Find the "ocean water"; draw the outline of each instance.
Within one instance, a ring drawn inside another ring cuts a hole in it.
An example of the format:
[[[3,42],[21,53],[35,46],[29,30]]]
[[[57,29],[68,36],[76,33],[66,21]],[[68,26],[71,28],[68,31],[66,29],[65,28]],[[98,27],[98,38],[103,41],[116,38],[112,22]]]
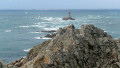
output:
[[[44,36],[48,33],[36,32],[37,31],[52,30],[56,30],[60,28],[69,24],[74,24],[76,28],[81,28],[79,27],[83,24],[92,24],[99,28],[103,29],[106,32],[111,35],[112,35],[112,37],[116,39],[120,37],[120,10],[0,10],[0,58],[6,63],[8,63],[22,57],[25,57],[26,54],[33,46],[38,44],[50,38],[45,38]],[[71,13],[71,16],[77,20],[71,21],[63,21],[62,18],[66,16],[68,11],[72,12]],[[38,18],[38,14],[40,14],[41,18],[39,20]],[[44,38],[39,38],[43,36]]]

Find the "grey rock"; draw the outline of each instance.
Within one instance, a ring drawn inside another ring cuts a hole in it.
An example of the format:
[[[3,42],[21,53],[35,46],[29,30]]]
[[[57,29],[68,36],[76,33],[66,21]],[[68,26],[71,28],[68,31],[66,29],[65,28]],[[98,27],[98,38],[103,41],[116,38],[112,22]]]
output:
[[[26,57],[18,62],[8,64],[10,65],[14,65],[18,64],[22,65],[19,67],[24,68],[120,68],[120,49],[120,39],[116,40],[115,40],[108,34],[103,30],[98,28],[93,25],[82,25],[80,29],[75,29],[74,25],[68,25],[68,26],[58,29],[56,35],[53,39],[49,40],[46,41],[38,45],[33,47],[28,53]]]
[[[0,68],[19,68],[16,66],[12,65],[8,65],[4,64],[2,60],[0,58]]]
[[[51,30],[47,31],[41,31],[40,32],[51,33],[56,32],[56,30]],[[36,31],[38,32],[40,31],[38,31]]]
[[[57,34],[48,34],[44,37],[50,38],[54,38],[56,35]]]

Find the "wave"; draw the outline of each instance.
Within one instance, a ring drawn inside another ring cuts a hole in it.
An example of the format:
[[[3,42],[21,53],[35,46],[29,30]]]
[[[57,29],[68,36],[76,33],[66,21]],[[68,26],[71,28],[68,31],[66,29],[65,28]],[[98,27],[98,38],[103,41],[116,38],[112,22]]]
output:
[[[41,28],[42,27],[46,27],[42,25],[43,26],[39,25],[31,25],[29,26],[19,26],[20,28],[24,28],[35,27]]]
[[[53,38],[41,37],[34,37],[34,39],[51,39]]]
[[[27,28],[31,26],[29,26],[18,26],[20,27]]]
[[[5,32],[11,32],[13,30],[5,30]]]
[[[48,21],[53,21],[55,19],[52,17],[45,17],[41,19]]]
[[[41,18],[43,20],[48,21],[52,22],[50,21],[55,22],[63,22],[65,21],[61,19],[63,18],[57,17],[45,17]]]
[[[38,25],[42,25],[41,24],[43,25],[44,24],[50,24],[54,22],[39,22],[34,24]]]
[[[24,49],[25,52],[29,52],[31,50],[29,49]]]
[[[42,33],[44,32],[39,32],[35,31],[37,32],[29,32],[32,33]]]
[[[43,29],[48,31],[53,30],[58,30],[58,28],[43,28]]]

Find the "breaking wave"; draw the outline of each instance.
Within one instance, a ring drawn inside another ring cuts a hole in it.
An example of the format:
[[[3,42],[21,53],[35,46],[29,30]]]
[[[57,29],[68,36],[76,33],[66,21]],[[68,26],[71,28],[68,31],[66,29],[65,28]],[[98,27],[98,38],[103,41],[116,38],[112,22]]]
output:
[[[43,29],[48,31],[53,30],[58,30],[58,28],[43,28]]]
[[[29,52],[31,50],[29,49],[24,49],[25,52]]]
[[[11,32],[13,30],[5,30],[5,32]]]
[[[34,39],[50,39],[52,38],[40,37],[34,37]]]

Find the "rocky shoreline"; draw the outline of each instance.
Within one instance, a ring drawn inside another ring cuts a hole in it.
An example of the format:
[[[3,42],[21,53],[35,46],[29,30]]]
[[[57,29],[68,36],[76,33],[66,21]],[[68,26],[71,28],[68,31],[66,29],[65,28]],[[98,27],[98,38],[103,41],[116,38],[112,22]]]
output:
[[[116,40],[112,38],[112,36],[108,34],[103,30],[98,28],[93,25],[82,25],[80,29],[75,29],[74,25],[68,25],[68,26],[61,28],[57,30],[57,33],[49,35],[52,39],[44,41],[44,42],[33,47],[27,54],[25,58],[21,58],[6,65],[1,61],[0,62],[0,68],[19,68],[17,67],[24,68],[120,68],[120,39]]]

